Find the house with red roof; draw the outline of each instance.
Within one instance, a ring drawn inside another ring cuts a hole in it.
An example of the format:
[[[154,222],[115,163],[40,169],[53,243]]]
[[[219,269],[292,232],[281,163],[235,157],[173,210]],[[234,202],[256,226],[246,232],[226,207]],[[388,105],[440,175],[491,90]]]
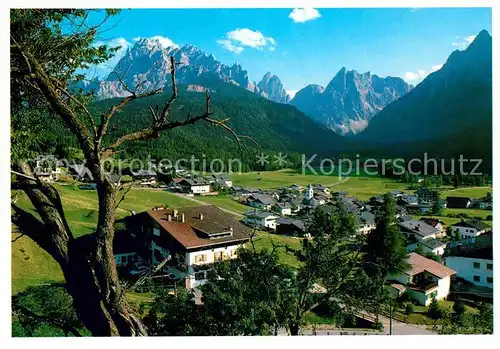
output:
[[[231,215],[212,205],[194,207],[188,207],[177,210],[160,207],[127,217],[120,221],[125,224],[125,229],[115,236],[115,246],[117,245],[116,240],[129,240],[129,247],[126,253],[132,253],[131,249],[144,261],[151,265],[157,264],[167,260],[164,271],[180,279],[185,278],[187,288],[191,289],[205,282],[205,272],[216,262],[224,260],[237,258],[237,249],[245,245],[249,240],[250,235],[247,227],[235,219]],[[132,261],[139,258],[131,258]]]
[[[395,296],[400,296],[406,291],[411,299],[415,300],[421,305],[428,306],[434,297],[438,300],[446,299],[450,291],[451,277],[456,274],[455,270],[449,268],[440,263],[422,256],[413,252],[408,255],[408,262],[410,265],[410,269],[400,274],[392,275],[387,278],[389,284],[391,293]]]

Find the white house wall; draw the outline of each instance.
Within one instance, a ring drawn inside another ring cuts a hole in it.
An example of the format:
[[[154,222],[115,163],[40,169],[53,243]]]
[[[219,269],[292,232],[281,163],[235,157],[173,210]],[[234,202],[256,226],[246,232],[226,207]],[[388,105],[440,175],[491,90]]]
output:
[[[479,286],[483,286],[493,288],[493,283],[488,283],[486,278],[490,277],[493,278],[493,270],[487,270],[487,264],[493,264],[493,261],[486,259],[468,258],[457,256],[449,256],[445,258],[445,264],[450,268],[456,270],[457,276],[473,283]],[[475,269],[473,265],[474,262],[479,263],[479,268]],[[480,281],[474,281],[474,276],[479,276]]]

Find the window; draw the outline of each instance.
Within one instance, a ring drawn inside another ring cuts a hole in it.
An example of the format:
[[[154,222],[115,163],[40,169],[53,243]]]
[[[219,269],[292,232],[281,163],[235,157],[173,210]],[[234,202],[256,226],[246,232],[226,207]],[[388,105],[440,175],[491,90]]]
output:
[[[474,275],[473,278],[475,282],[480,282],[480,276],[476,275]]]
[[[203,254],[195,256],[195,263],[205,262],[207,260],[207,256],[206,254]]]
[[[160,230],[156,228],[153,229],[153,234],[157,236],[160,236]]]
[[[488,263],[486,269],[489,270],[493,270],[493,264],[492,263]]]
[[[119,263],[124,264],[127,262],[127,257],[125,256],[121,256],[121,262]]]
[[[219,261],[223,259],[223,256],[224,252],[222,251],[220,252],[218,252],[214,254],[214,259],[217,261]]]
[[[473,268],[475,269],[479,269],[480,267],[480,263],[478,262],[473,262]]]
[[[493,283],[493,277],[487,277],[487,283]]]

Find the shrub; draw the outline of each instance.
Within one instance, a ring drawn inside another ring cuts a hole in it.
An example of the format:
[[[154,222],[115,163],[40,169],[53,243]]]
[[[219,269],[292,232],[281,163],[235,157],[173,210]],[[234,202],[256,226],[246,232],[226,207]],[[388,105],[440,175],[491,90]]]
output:
[[[382,331],[384,328],[383,324],[380,322],[374,322],[372,326],[373,328],[373,329],[377,330]]]
[[[439,319],[443,317],[443,311],[435,297],[433,297],[431,302],[429,306],[428,307],[427,312],[428,316],[432,318],[433,319]]]
[[[414,311],[414,307],[412,303],[407,303],[405,307],[405,314],[407,315],[411,315]]]

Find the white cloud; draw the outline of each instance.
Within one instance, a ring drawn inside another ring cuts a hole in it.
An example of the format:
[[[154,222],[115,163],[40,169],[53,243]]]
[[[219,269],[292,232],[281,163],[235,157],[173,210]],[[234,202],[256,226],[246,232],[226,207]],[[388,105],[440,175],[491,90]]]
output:
[[[465,49],[473,42],[476,37],[476,35],[471,35],[469,36],[462,37],[460,36],[456,36],[454,42],[452,42],[452,46],[453,46],[459,49]]]
[[[419,69],[415,71],[409,71],[402,74],[403,79],[407,82],[417,84],[427,77],[429,74],[441,69],[443,65],[443,64],[432,65],[429,71],[423,69]]]
[[[169,38],[164,36],[156,35],[157,36],[147,37],[148,40],[158,40],[160,44],[163,48],[172,47],[176,47],[180,46],[175,43]],[[141,37],[135,37],[134,36],[133,41],[137,41],[143,38]]]
[[[242,52],[244,48],[233,44],[230,40],[226,39],[220,39],[222,40],[218,40],[217,43],[227,50],[234,53],[238,54]]]
[[[290,97],[292,100],[298,91],[299,90],[286,90],[286,92]]]
[[[248,47],[260,50],[267,46],[270,51],[272,51],[275,49],[276,41],[271,37],[267,37],[263,35],[260,31],[254,31],[247,28],[237,29],[226,33],[226,37],[223,39],[217,40],[217,43],[227,50],[234,53],[238,54],[242,52],[246,46]]]
[[[133,45],[123,37],[118,38],[114,38],[110,40],[104,41],[97,41],[93,44],[96,46],[106,45],[110,48],[114,48],[120,46],[120,48],[115,52],[113,57],[107,61],[98,65],[90,67],[89,70],[90,73],[99,77],[104,77],[108,75],[113,69],[120,60],[126,53],[128,49]]]
[[[321,15],[318,10],[317,10],[313,8],[294,8],[292,12],[289,14],[288,18],[292,19],[294,23],[302,23],[322,17],[321,16]]]
[[[476,35],[472,35],[465,37],[465,42],[466,40],[469,44],[473,42],[476,37]]]
[[[403,79],[407,81],[408,82],[415,82],[423,79],[427,76],[427,72],[424,70],[418,70],[415,72],[407,72],[403,73]]]
[[[443,65],[444,64],[440,64],[436,65],[433,65],[431,68],[431,72],[433,72],[441,69]]]

